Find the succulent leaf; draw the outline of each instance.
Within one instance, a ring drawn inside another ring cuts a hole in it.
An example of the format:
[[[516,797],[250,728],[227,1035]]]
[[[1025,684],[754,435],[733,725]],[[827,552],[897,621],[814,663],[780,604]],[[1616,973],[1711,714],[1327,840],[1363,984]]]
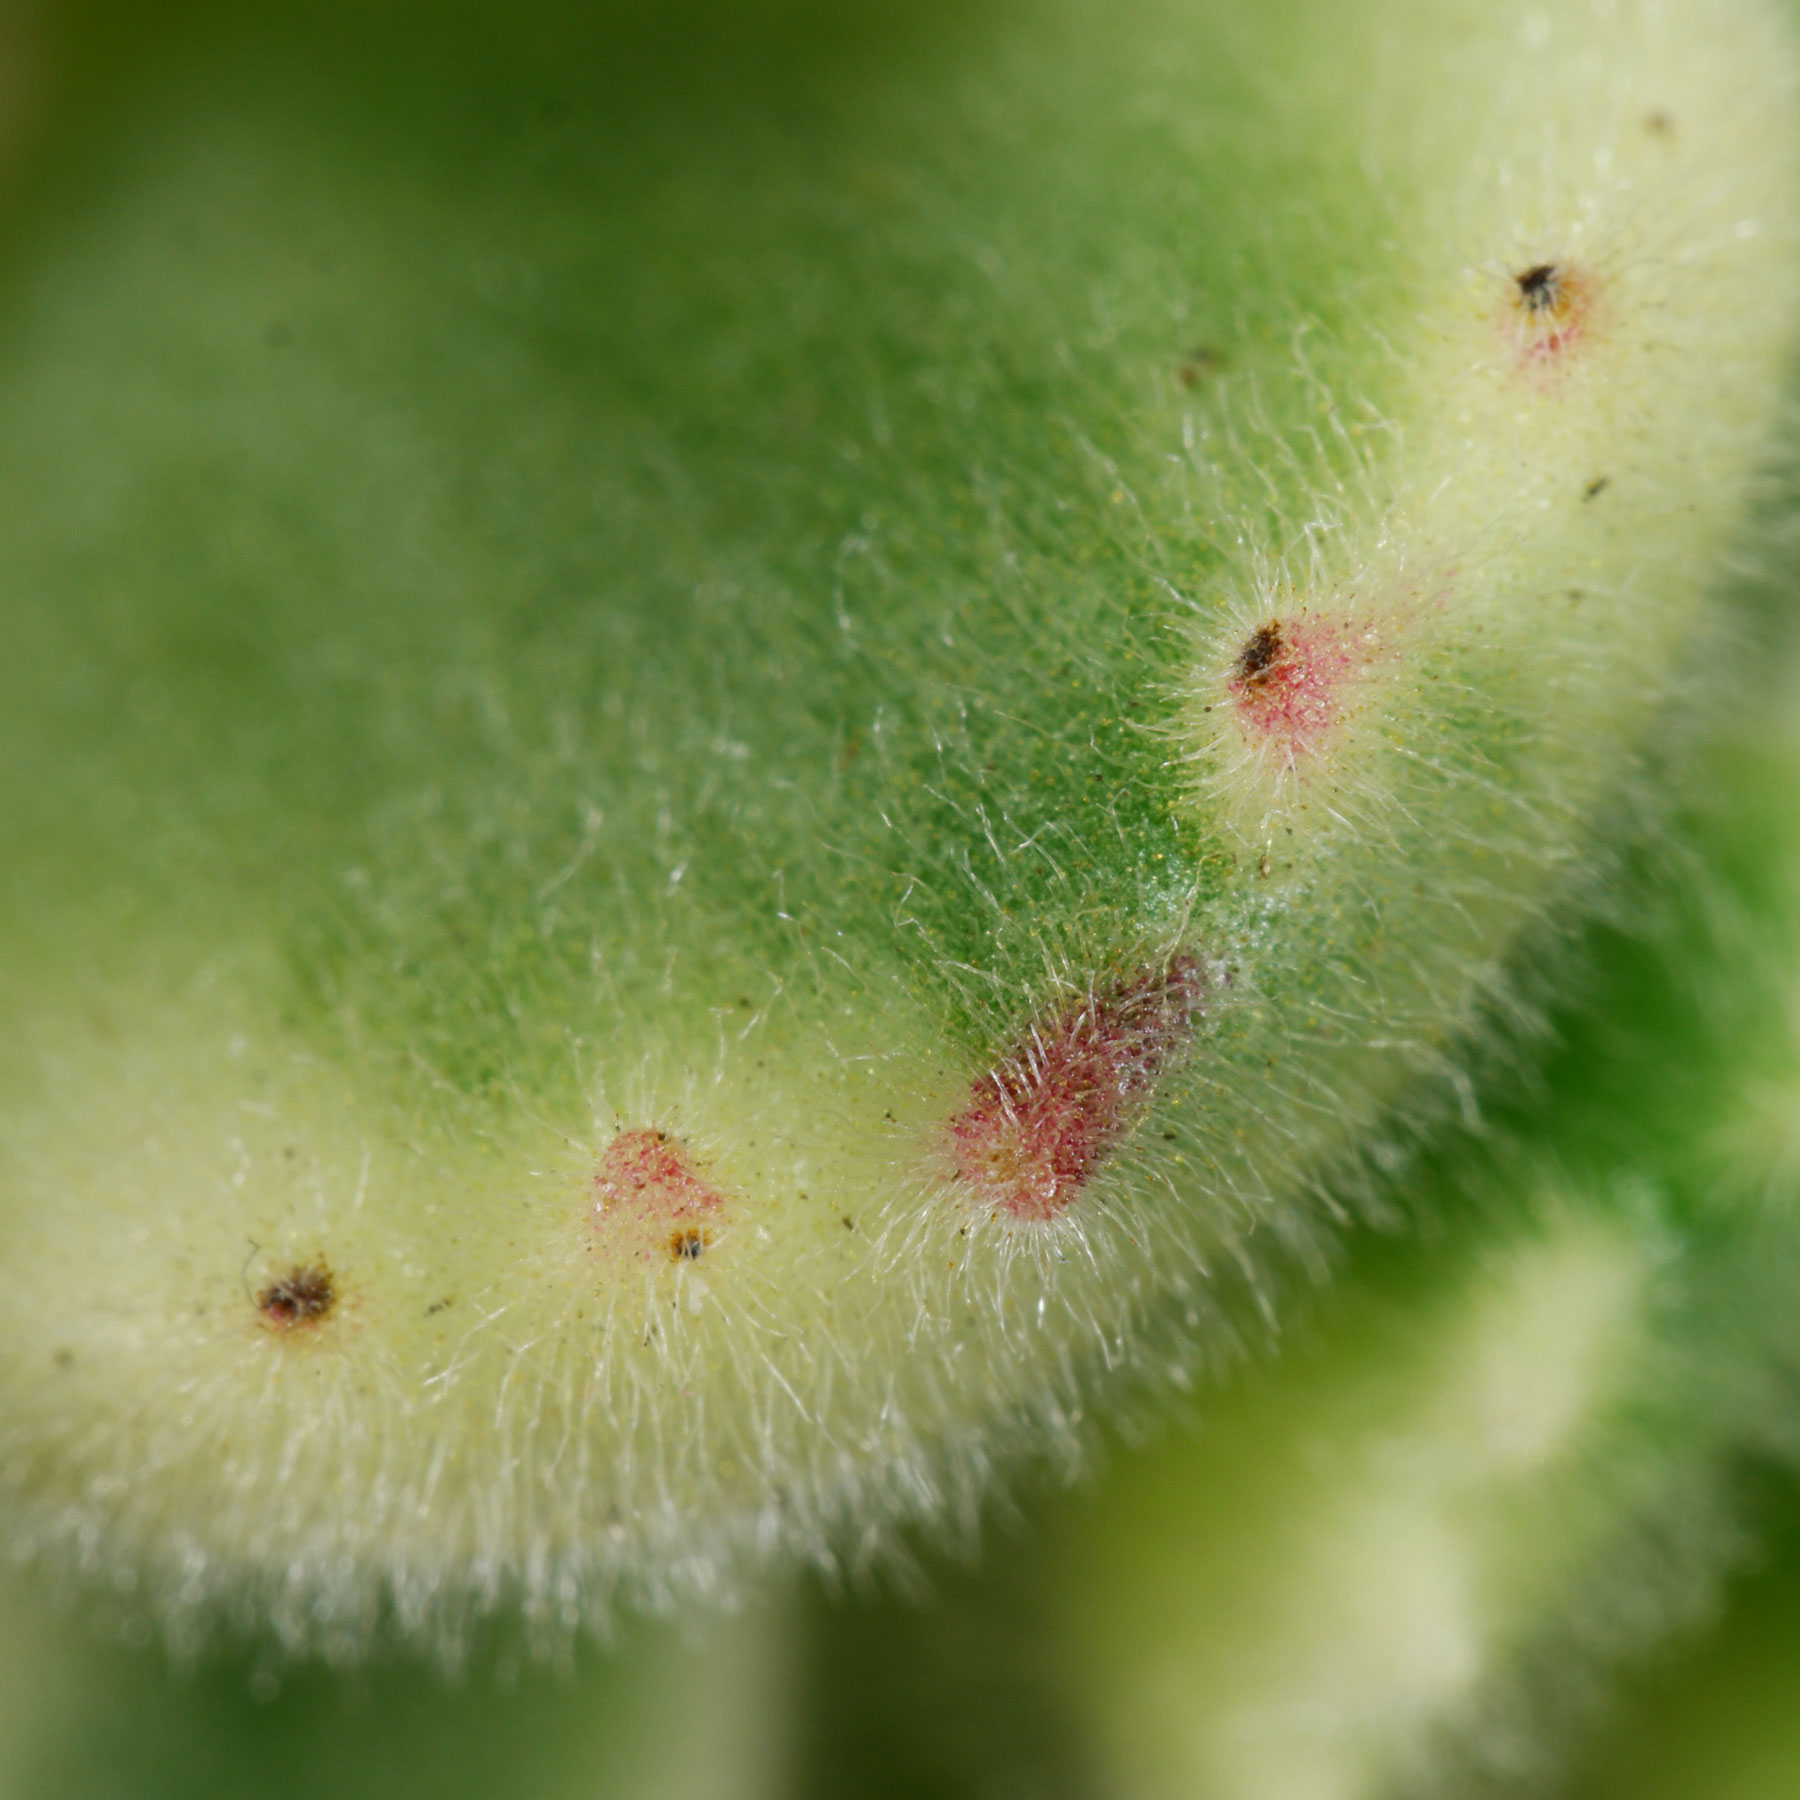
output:
[[[1520,943],[1585,890],[1598,836],[1707,629],[1710,587],[1777,423],[1796,291],[1794,56],[1782,15],[1756,0],[1513,14],[1465,3],[1061,6],[804,12],[743,0],[663,20],[470,6],[421,43],[405,12],[260,12],[165,53],[127,103],[70,107],[68,165],[15,217],[0,316],[0,522],[12,590],[0,628],[4,981],[0,1478],[22,1543],[145,1582],[178,1624],[224,1610],[349,1655],[381,1619],[445,1639],[504,1602],[556,1635],[607,1604],[721,1592],[745,1558],[859,1559],[897,1518],[965,1518],[1005,1454],[1073,1442],[1109,1370],[1193,1367],[1332,1238],[1334,1173],[1460,1058]]]

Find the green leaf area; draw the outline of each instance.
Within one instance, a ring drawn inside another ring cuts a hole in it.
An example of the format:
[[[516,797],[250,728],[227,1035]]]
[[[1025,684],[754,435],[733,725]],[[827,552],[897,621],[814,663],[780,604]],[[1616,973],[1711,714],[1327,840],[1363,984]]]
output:
[[[21,1299],[0,1328],[0,1477],[23,1545],[152,1583],[171,1618],[226,1601],[294,1641],[353,1646],[389,1603],[405,1628],[518,1593],[552,1633],[622,1577],[641,1600],[720,1588],[727,1549],[865,1556],[896,1516],[967,1517],[1010,1448],[1080,1445],[1092,1367],[1181,1376],[1273,1311],[1280,1271],[1316,1269],[1355,1197],[1334,1175],[1425,1077],[1453,1069],[1544,912],[1585,889],[1639,743],[1680,680],[1725,537],[1768,447],[1792,308],[1795,170],[1787,27],[1762,6],[1622,8],[1527,30],[1476,5],[794,4],[568,7],[76,8],[48,20],[0,248],[0,1244]]]

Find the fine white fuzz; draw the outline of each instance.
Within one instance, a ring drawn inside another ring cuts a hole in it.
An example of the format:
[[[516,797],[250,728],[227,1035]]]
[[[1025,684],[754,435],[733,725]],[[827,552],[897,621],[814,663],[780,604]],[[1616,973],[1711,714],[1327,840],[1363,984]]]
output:
[[[859,163],[895,267],[979,282],[992,327],[899,296],[892,331],[954,350],[891,388],[950,422],[926,450],[886,423],[873,325],[864,437],[813,445],[812,395],[738,423],[748,436],[710,488],[694,480],[720,393],[768,361],[837,353],[812,330],[808,280],[825,279],[811,175],[771,176],[768,242],[694,201],[730,172],[686,172],[633,227],[685,282],[692,332],[659,374],[674,412],[636,412],[629,269],[592,355],[612,384],[570,408],[560,363],[513,445],[579,446],[559,518],[578,574],[556,567],[551,605],[499,608],[530,496],[503,487],[468,565],[441,552],[515,375],[589,325],[586,163],[553,146],[542,266],[480,251],[441,297],[406,258],[419,241],[460,242],[456,213],[424,216],[410,162],[354,203],[298,128],[243,157],[164,152],[70,233],[5,352],[21,366],[20,417],[82,446],[79,504],[51,482],[35,504],[97,513],[162,467],[319,487],[319,570],[304,533],[254,566],[318,592],[311,687],[221,731],[203,776],[134,788],[137,762],[72,730],[39,752],[61,770],[57,818],[25,792],[9,832],[49,867],[7,922],[0,1490],[11,1542],[130,1585],[183,1640],[222,1615],[297,1648],[359,1654],[383,1625],[454,1651],[474,1620],[520,1609],[546,1644],[630,1604],[728,1597],[745,1565],[796,1556],[853,1569],[905,1519],[968,1528],[997,1467],[1023,1450],[1078,1458],[1087,1410],[1117,1372],[1181,1381],[1274,1315],[1282,1280],[1326,1262],[1344,1211],[1330,1177],[1426,1077],[1457,1066],[1510,952],[1581,888],[1601,822],[1681,682],[1725,545],[1767,452],[1787,361],[1800,248],[1793,48],[1763,0],[1673,0],[1536,12],[1417,0],[1301,13],[1305,26],[1145,6],[1119,28],[1147,69],[1251,59],[1229,132],[1183,87],[1141,90],[1188,162],[1123,166],[1089,209],[1162,206],[1113,262],[1148,281],[1216,156],[1296,211],[1293,257],[1235,300],[1238,361],[1143,394],[1088,276],[1036,293],[957,181],[911,219],[912,189]],[[374,346],[473,317],[492,364],[448,357],[380,414],[398,377],[328,309],[335,339],[277,425],[235,411],[207,323],[162,288],[154,376],[127,353],[100,368],[94,274],[114,233],[155,264],[168,219],[289,181],[324,208],[373,308]],[[1587,1405],[1588,1345],[1522,1388],[1477,1347],[1457,1403],[1494,1413],[1469,1456],[1533,1462]],[[848,484],[860,523],[761,543],[762,489],[740,485],[797,450],[783,505]],[[1628,1319],[1628,1251],[1582,1239],[1542,1279]],[[1019,107],[1020,156],[1059,140],[1035,115],[1033,52],[955,115],[972,134]],[[224,573],[190,620],[187,588],[149,573],[140,610],[212,629],[235,583],[234,513],[206,524]],[[1418,1596],[1422,1633],[1395,1679],[1456,1680],[1449,1588]],[[1277,144],[1358,148],[1318,192],[1290,192]],[[1068,397],[1027,396],[1005,329],[1039,329]],[[700,619],[659,663],[662,592],[642,573],[640,536]],[[68,510],[22,560],[51,591],[68,573]],[[373,669],[353,719],[366,755],[337,750],[333,683]],[[771,347],[731,337],[745,294],[796,335]],[[615,683],[552,701],[579,648]],[[192,721],[138,695],[172,758]],[[386,516],[356,481],[390,481],[417,514]],[[23,642],[60,644],[53,610],[24,608]],[[264,618],[264,640],[315,628],[306,606]],[[206,705],[238,705],[227,644]],[[135,833],[155,878],[114,873]],[[103,822],[64,850],[62,813]]]

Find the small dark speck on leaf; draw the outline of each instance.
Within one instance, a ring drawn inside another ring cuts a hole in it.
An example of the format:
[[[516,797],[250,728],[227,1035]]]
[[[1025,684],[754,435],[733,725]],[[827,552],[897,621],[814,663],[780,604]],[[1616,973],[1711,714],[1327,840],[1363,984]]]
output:
[[[284,1331],[318,1323],[332,1311],[337,1299],[334,1277],[326,1266],[316,1265],[298,1265],[262,1290],[256,1300],[257,1307],[272,1325]]]
[[[1235,660],[1234,671],[1238,680],[1253,686],[1257,685],[1281,654],[1284,642],[1280,623],[1272,621],[1257,627],[1250,635]]]
[[[673,1231],[668,1240],[669,1260],[676,1262],[698,1260],[708,1247],[708,1235],[698,1227],[690,1226]]]
[[[1561,294],[1562,282],[1560,271],[1555,263],[1540,263],[1518,274],[1515,279],[1522,300],[1528,310],[1538,312],[1550,310],[1555,307]]]
[[[1584,489],[1583,494],[1584,501],[1591,501],[1598,497],[1610,484],[1610,475],[1600,475],[1589,482]]]
[[[1177,378],[1183,387],[1191,389],[1197,386],[1203,378],[1216,372],[1222,367],[1224,359],[1222,353],[1215,347],[1208,345],[1199,345],[1190,350],[1177,368]]]

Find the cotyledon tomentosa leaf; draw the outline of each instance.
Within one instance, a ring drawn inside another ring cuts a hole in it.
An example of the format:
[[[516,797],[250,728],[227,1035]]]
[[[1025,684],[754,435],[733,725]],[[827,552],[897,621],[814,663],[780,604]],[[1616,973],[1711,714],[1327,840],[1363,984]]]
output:
[[[742,1555],[860,1555],[896,1517],[966,1513],[1000,1454],[1074,1433],[1093,1370],[1204,1352],[1283,1259],[1313,1255],[1333,1221],[1320,1181],[1466,1034],[1522,931],[1577,888],[1598,820],[1691,653],[1710,576],[1776,423],[1796,265],[1793,54],[1784,20],[1757,0],[1526,11],[1392,0],[1365,7],[1025,3],[907,13],[721,0],[671,19],[452,9],[438,23],[263,12],[167,49],[130,99],[65,121],[63,167],[13,223],[0,308],[4,933],[3,1476],[14,1541],[135,1581],[177,1622],[226,1606],[299,1642],[351,1650],[381,1613],[440,1634],[503,1600],[562,1630],[620,1585],[638,1602],[718,1589]]]

